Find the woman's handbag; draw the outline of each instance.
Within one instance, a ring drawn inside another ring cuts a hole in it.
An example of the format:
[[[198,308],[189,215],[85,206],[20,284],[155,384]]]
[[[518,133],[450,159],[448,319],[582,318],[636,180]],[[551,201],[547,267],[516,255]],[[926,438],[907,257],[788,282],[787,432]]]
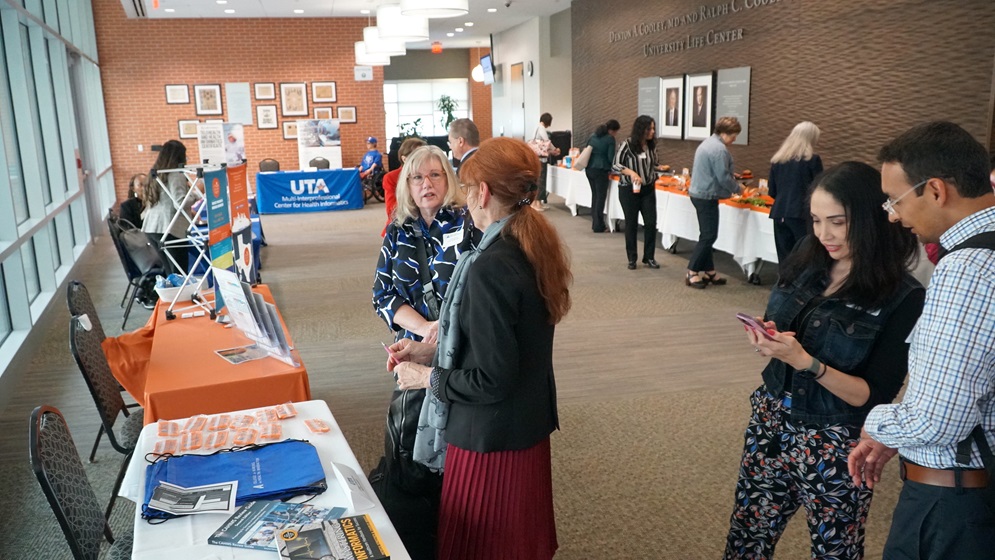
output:
[[[583,149],[573,162],[572,166],[574,170],[580,171],[584,170],[587,166],[589,162],[591,155],[593,151],[593,147],[589,145]]]

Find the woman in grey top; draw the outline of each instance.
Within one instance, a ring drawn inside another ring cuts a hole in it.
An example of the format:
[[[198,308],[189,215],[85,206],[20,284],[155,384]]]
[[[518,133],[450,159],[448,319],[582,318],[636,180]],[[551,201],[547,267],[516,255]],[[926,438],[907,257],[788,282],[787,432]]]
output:
[[[713,135],[701,143],[695,154],[689,194],[697,215],[699,230],[699,239],[689,261],[685,284],[693,288],[704,289],[708,284],[723,285],[727,283],[726,278],[718,277],[713,261],[713,246],[718,237],[719,217],[718,201],[740,192],[740,187],[733,176],[733,159],[727,148],[736,138],[741,131],[741,125],[736,117],[721,117],[716,123]]]
[[[144,193],[145,212],[143,216],[142,230],[161,241],[164,233],[166,242],[184,239],[191,220],[187,219],[195,202],[201,198],[199,191],[195,191],[188,197],[189,184],[185,174],[181,172],[167,173],[160,178],[164,186],[170,192],[165,194],[156,177],[156,171],[180,169],[186,165],[186,147],[181,141],[169,140],[163,146],[149,174]],[[181,274],[188,269],[188,246],[171,242],[166,250]]]

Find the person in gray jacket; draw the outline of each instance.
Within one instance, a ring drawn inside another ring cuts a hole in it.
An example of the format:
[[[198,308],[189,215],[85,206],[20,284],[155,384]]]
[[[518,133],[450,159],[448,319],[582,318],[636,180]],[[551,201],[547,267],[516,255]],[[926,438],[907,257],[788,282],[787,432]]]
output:
[[[718,276],[713,264],[713,246],[718,237],[719,217],[718,201],[740,192],[741,188],[734,178],[732,157],[727,148],[736,139],[742,128],[736,117],[721,117],[716,123],[713,135],[701,143],[695,154],[689,194],[697,215],[699,230],[699,239],[689,261],[685,284],[691,288],[704,289],[708,284],[723,285],[727,283],[726,278]]]

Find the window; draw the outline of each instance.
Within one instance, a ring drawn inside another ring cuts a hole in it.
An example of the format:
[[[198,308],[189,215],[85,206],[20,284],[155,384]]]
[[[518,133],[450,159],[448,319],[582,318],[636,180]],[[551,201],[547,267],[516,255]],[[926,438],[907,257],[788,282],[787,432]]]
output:
[[[10,314],[7,302],[8,296],[4,279],[4,267],[0,263],[0,345],[5,340],[12,330],[12,326]]]
[[[24,183],[20,153],[11,93],[2,34],[0,32],[0,133],[3,137],[3,143],[6,159],[16,222],[20,224],[27,220],[29,216],[27,202],[26,187]]]
[[[384,83],[385,119],[385,138],[392,138],[412,129],[416,120],[421,119],[416,131],[423,136],[444,136],[449,134],[444,122],[444,114],[437,108],[441,95],[447,95],[457,103],[457,108],[453,113],[456,118],[465,118],[469,116],[468,88],[467,79],[439,79],[423,81],[396,81]]]
[[[34,239],[28,239],[21,245],[20,252],[25,279],[25,283],[27,290],[28,302],[32,304],[40,293],[40,280],[38,272]]]
[[[60,253],[56,223],[55,219],[48,222],[48,234],[54,269],[58,269],[62,263],[62,259]]]
[[[28,29],[27,25],[21,24],[20,29],[21,43],[24,62],[24,75],[29,94],[28,98],[35,135],[35,149],[38,160],[38,173],[41,183],[43,200],[45,205],[51,204],[52,200],[48,173],[47,158],[44,148],[43,137],[44,132],[42,127],[38,102],[38,95],[34,75],[34,69]]]

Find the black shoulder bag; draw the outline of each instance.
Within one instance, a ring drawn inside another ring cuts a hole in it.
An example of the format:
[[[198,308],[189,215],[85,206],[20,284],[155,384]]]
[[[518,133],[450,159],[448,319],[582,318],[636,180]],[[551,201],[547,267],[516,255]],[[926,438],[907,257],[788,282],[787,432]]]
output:
[[[983,427],[980,423],[972,431],[968,437],[958,443],[956,457],[957,463],[963,465],[969,465],[973,445],[977,445],[980,454],[985,468],[989,476],[989,483],[986,491],[989,503],[995,504],[995,457],[987,441]],[[969,238],[949,251],[942,253],[941,258],[957,250],[969,248],[981,248],[995,251],[995,232],[984,232]]]
[[[385,452],[377,467],[370,472],[369,481],[406,546],[414,557],[433,557],[439,504],[442,485],[442,475],[413,460],[413,447],[425,394],[425,389],[409,390],[394,389],[386,418]],[[416,223],[412,231],[423,288],[423,298],[428,311],[426,319],[432,321],[438,318],[439,306],[429,267],[425,239]]]

